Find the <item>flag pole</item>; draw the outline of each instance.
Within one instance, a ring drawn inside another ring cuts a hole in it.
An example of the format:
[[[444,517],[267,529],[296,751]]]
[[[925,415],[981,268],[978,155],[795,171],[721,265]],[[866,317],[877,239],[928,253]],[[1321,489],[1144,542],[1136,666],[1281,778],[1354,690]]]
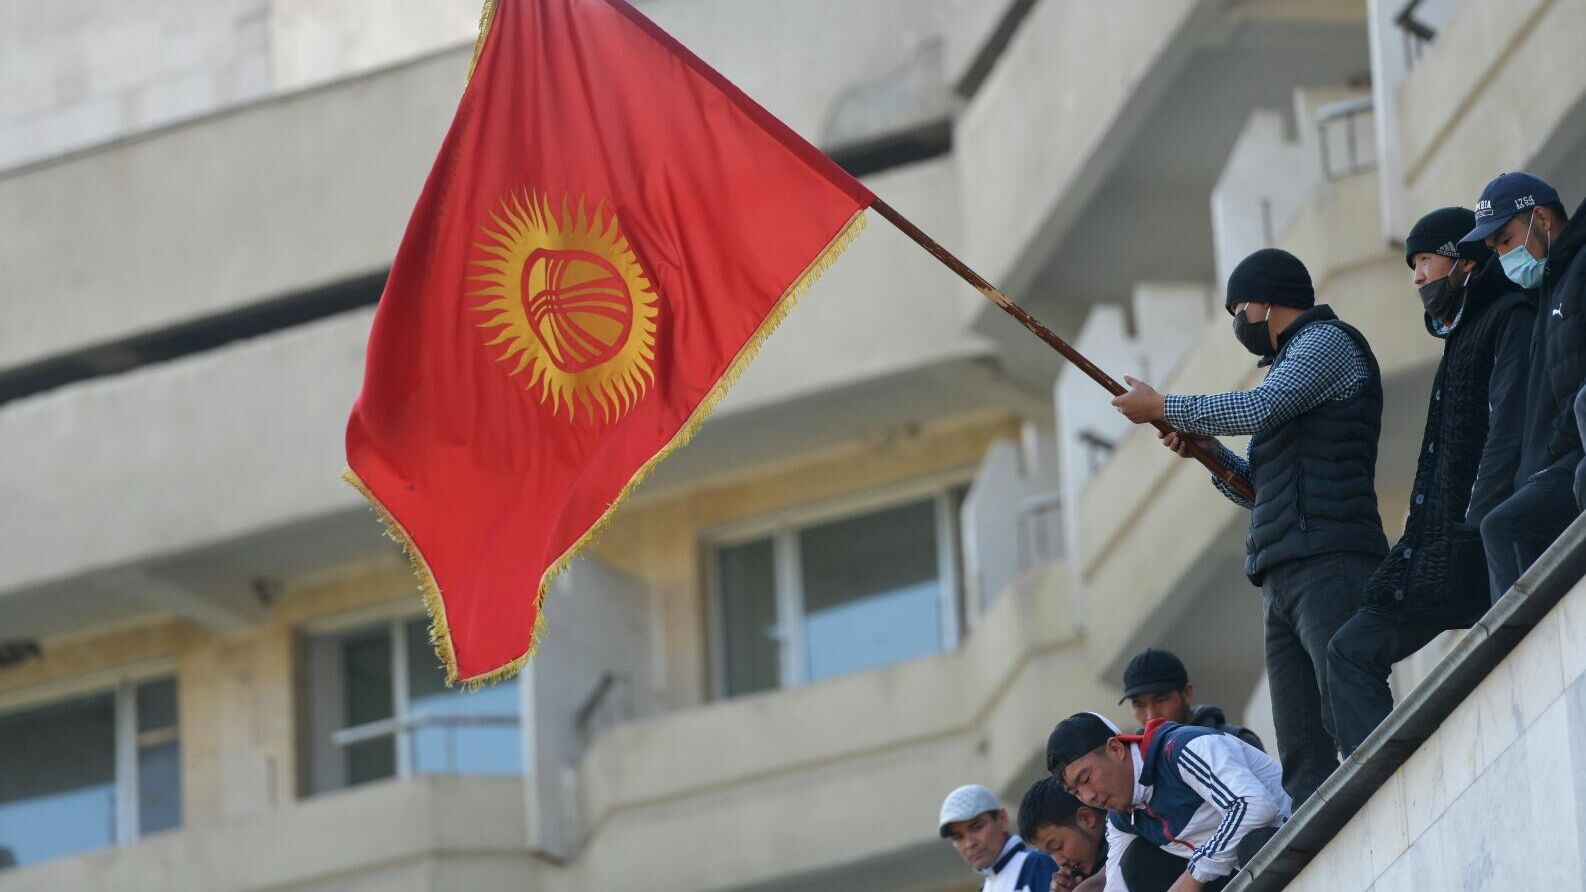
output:
[[[1049,329],[884,201],[877,197],[871,206],[876,212],[972,286],[990,301],[1017,320],[1026,328],[1113,395],[1121,395],[1127,390],[1075,348]],[[1244,497],[1253,501],[1254,493],[1249,483],[1238,477],[1212,454],[1187,437],[1184,441],[1192,457]],[[1175,430],[1160,419],[1151,424],[1164,434]]]

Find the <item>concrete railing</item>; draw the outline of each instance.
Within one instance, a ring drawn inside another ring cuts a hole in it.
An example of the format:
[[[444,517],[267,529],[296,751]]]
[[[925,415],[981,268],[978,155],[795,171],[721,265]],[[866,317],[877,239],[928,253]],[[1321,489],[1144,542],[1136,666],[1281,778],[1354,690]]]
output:
[[[1332,181],[1376,170],[1377,164],[1373,99],[1369,94],[1331,102],[1319,107],[1315,110],[1315,123],[1320,154],[1320,165],[1323,175]]]
[[[358,877],[380,888],[541,889],[544,865],[527,846],[523,782],[514,776],[433,776],[382,782],[299,801],[257,815],[184,827],[179,831],[154,835],[128,845],[0,872],[0,892],[54,892],[58,890],[116,890],[120,892],[240,892],[265,889],[350,889],[348,877]]]
[[[1581,634],[1586,614],[1586,518],[1578,518],[1305,804],[1230,886],[1230,892],[1269,892],[1290,887],[1309,890],[1492,888],[1579,888],[1582,857],[1571,829],[1567,847],[1540,842],[1555,811],[1572,816],[1586,799],[1577,743],[1582,695],[1586,690],[1586,641]]]

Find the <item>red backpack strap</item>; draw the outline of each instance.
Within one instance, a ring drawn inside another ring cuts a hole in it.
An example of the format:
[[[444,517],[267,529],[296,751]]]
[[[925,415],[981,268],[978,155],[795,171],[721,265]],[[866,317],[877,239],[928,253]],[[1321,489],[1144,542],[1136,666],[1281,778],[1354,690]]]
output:
[[[1117,739],[1126,743],[1137,744],[1142,751],[1142,755],[1149,749],[1152,740],[1161,727],[1168,722],[1166,718],[1155,718],[1148,721],[1141,734],[1117,734]]]

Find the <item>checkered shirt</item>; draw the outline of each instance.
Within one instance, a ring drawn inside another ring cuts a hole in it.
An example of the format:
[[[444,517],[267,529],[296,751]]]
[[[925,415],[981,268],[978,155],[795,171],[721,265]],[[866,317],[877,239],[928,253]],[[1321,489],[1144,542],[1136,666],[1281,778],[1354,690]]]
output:
[[[1287,346],[1282,363],[1275,365],[1263,381],[1251,390],[1205,395],[1164,395],[1164,420],[1175,429],[1186,433],[1210,436],[1255,434],[1279,426],[1329,400],[1345,401],[1359,394],[1370,377],[1370,362],[1352,338],[1335,325],[1312,323],[1296,334]],[[1218,443],[1217,452],[1221,461],[1243,480],[1250,481],[1249,461]],[[1253,505],[1216,477],[1213,482],[1229,499],[1248,508]]]

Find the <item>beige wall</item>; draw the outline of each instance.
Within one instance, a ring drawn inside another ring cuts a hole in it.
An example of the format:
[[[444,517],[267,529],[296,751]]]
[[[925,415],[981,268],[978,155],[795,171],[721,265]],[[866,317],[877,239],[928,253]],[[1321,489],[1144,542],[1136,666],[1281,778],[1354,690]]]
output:
[[[1152,102],[1180,67],[1190,48],[1185,33],[1198,11],[1211,5],[1194,0],[1133,0],[1099,3],[1047,0],[1036,5],[983,86],[955,123],[954,158],[959,167],[964,207],[965,259],[982,274],[1012,290],[1019,288],[1020,264],[1040,260],[1053,242],[1049,229],[1064,230],[1104,179],[1095,168],[1110,169],[1122,135],[1143,119]]]
[[[593,548],[596,554],[614,566],[650,583],[659,666],[655,667],[655,682],[663,702],[675,707],[700,703],[709,697],[706,602],[701,539],[711,528],[802,504],[835,498],[954,468],[973,469],[992,440],[999,436],[1017,436],[1017,422],[1008,415],[996,415],[927,424],[913,438],[846,445],[795,464],[761,470],[752,477],[705,487],[657,504],[645,504],[642,491],[635,503],[620,511]]]
[[[1399,98],[1410,219],[1435,208],[1457,203],[1472,207],[1483,185],[1499,172],[1528,167],[1586,92],[1586,55],[1580,51],[1579,38],[1586,30],[1586,4],[1577,0],[1508,0],[1502,3],[1465,2],[1402,85]],[[1581,196],[1562,196],[1572,209]]]
[[[93,634],[67,637],[44,643],[43,658],[25,662],[0,674],[0,705],[12,705],[37,693],[95,685],[101,679],[111,682],[117,669],[174,660],[199,634],[188,625],[176,622],[159,622],[106,631],[97,629]]]

